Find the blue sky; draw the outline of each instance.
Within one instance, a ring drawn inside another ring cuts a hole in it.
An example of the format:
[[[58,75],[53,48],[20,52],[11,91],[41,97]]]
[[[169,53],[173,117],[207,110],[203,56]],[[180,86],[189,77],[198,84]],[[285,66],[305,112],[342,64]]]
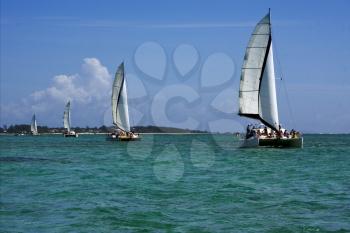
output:
[[[1,124],[28,123],[35,111],[40,125],[61,126],[65,100],[72,99],[72,126],[97,126],[110,123],[110,83],[120,62],[125,61],[126,71],[131,76],[128,86],[132,119],[133,124],[152,124],[204,129],[215,131],[228,131],[241,130],[249,120],[237,117],[237,91],[241,66],[246,46],[255,24],[271,9],[277,74],[283,74],[284,82],[277,80],[281,122],[288,128],[295,127],[304,132],[350,133],[350,43],[350,1],[344,1],[170,1],[31,1],[1,0],[0,70],[1,78]],[[292,114],[289,110],[287,98],[290,102]],[[284,83],[288,91],[286,95]]]

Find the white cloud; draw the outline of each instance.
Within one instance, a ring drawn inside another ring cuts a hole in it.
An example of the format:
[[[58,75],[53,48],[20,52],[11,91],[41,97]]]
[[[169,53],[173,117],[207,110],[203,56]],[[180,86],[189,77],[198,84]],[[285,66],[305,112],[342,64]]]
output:
[[[81,72],[77,74],[70,75],[66,74],[57,75],[52,78],[52,85],[45,89],[35,91],[18,103],[10,103],[1,106],[1,114],[5,121],[10,120],[12,121],[8,123],[27,122],[33,112],[44,115],[46,117],[42,117],[48,122],[53,121],[59,123],[62,116],[61,115],[65,103],[70,99],[73,103],[73,109],[80,109],[79,114],[74,115],[76,116],[81,115],[86,116],[95,114],[97,116],[105,111],[106,106],[109,106],[109,99],[111,91],[112,78],[106,67],[102,65],[98,59],[94,58],[85,58],[82,65]]]
[[[110,89],[112,80],[107,68],[102,65],[98,59],[94,58],[85,58],[82,67],[83,72],[88,80],[84,81],[87,83],[86,90],[89,94],[89,95],[98,99],[100,99],[110,92],[106,91]]]
[[[31,94],[34,104],[43,101],[52,100],[60,102],[65,102],[70,99],[80,103],[84,103],[88,102],[91,98],[89,94],[86,89],[87,88],[77,86],[75,83],[79,76],[77,75],[58,75],[53,78],[53,85],[50,87],[44,90],[35,91],[35,92]]]
[[[82,104],[86,104],[91,102],[95,100],[100,100],[107,96],[109,89],[111,85],[111,76],[109,73],[107,68],[102,65],[98,59],[94,58],[85,58],[82,67],[82,75],[77,74],[71,75],[67,75],[63,74],[55,76],[53,79],[53,85],[43,90],[36,91],[30,95],[35,105],[36,104],[42,104],[42,102],[50,101],[54,101],[63,103],[69,100]]]

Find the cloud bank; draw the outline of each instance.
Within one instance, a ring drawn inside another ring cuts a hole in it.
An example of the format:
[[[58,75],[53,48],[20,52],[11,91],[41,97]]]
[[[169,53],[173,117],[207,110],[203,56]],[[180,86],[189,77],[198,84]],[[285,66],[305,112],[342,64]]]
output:
[[[96,122],[96,120],[89,120],[87,123],[85,120],[89,118],[103,120],[103,115],[110,104],[109,100],[111,92],[112,76],[106,67],[102,65],[100,61],[96,58],[85,58],[81,67],[81,72],[77,74],[61,74],[52,78],[52,85],[46,89],[34,91],[30,96],[22,99],[20,103],[16,103],[2,104],[1,109],[2,119],[3,123],[22,123],[29,121],[32,113],[37,113],[39,123],[41,119],[42,124],[47,124],[52,125],[51,122],[58,122],[54,125],[60,126],[64,105],[68,100],[72,100],[72,120],[74,126],[74,115],[84,119],[84,123],[95,125],[99,125],[104,122]],[[80,122],[76,119],[76,126]],[[40,118],[41,114],[45,119]],[[5,121],[11,119],[11,122]]]

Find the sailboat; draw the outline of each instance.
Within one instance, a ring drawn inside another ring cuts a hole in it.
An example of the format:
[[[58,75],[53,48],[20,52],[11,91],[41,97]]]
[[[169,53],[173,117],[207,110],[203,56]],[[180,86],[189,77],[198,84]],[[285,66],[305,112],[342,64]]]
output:
[[[259,120],[262,124],[258,126],[254,126],[248,125],[246,134],[244,139],[241,139],[241,147],[257,147],[261,146],[280,147],[303,147],[303,139],[299,132],[293,130],[289,132],[281,127],[279,120],[275,80],[275,72],[274,65],[272,41],[270,17],[270,9],[268,14],[262,18],[255,28],[251,36],[244,58],[241,74],[239,94],[239,115],[257,120]]]
[[[78,135],[75,131],[71,130],[71,126],[70,117],[71,116],[70,109],[70,101],[68,101],[65,107],[65,109],[63,118],[63,122],[64,128],[67,130],[64,133],[64,137],[78,137]]]
[[[112,111],[113,124],[116,126],[117,130],[107,136],[107,140],[131,141],[135,140],[139,140],[140,138],[139,134],[132,132],[130,126],[128,105],[127,94],[127,87],[124,70],[124,63],[121,63],[118,68],[116,73],[112,88],[112,95],[111,99]]]
[[[34,135],[39,135],[38,133],[37,126],[36,117],[34,113],[32,118],[31,125],[31,135],[36,136]]]

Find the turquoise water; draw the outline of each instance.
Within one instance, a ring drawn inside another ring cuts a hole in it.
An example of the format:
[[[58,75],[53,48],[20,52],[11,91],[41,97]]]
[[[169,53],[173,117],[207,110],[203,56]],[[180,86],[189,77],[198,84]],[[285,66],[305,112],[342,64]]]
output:
[[[64,138],[60,136],[25,136],[21,137],[7,136],[0,136],[1,156],[1,187],[0,232],[181,232],[350,232],[350,135],[306,135],[304,149],[237,149],[238,140],[230,135],[144,135],[141,142],[109,142],[101,135],[82,135],[78,138]]]

